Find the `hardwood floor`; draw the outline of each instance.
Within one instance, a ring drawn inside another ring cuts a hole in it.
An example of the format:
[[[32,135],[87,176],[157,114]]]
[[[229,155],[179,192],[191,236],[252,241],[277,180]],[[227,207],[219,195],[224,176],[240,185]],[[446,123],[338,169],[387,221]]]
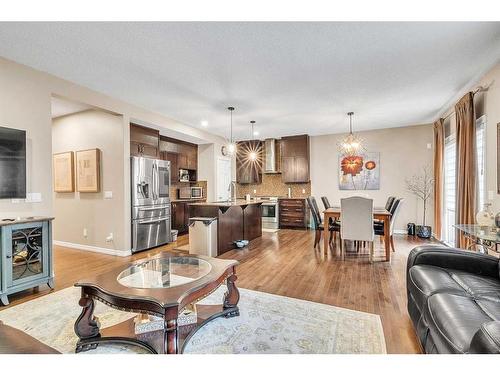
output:
[[[323,250],[313,249],[314,232],[302,230],[281,230],[276,233],[263,233],[263,237],[253,240],[248,248],[241,250],[233,250],[223,254],[221,258],[236,259],[241,262],[237,269],[239,287],[327,304],[377,314],[381,316],[388,353],[420,353],[420,348],[406,310],[406,286],[405,273],[406,261],[409,251],[424,241],[415,237],[395,236],[396,251],[393,255],[390,263],[381,261],[384,253],[383,246],[377,239],[375,243],[375,264],[368,263],[368,247],[356,253],[352,247],[347,250],[345,261],[341,261],[337,251],[336,257],[330,250],[325,256]],[[175,251],[175,247],[187,244],[187,236],[181,236],[177,243],[126,257],[117,257],[55,246],[55,271],[56,291],[73,285],[78,280],[122,266],[131,261],[152,256],[162,251]],[[30,290],[10,296],[11,306],[42,296],[51,291],[44,285],[37,291]]]

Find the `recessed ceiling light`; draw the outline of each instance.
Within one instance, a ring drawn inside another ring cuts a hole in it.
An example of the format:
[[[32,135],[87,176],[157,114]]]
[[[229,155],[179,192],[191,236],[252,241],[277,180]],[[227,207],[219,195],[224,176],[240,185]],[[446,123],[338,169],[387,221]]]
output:
[[[254,131],[253,134],[254,136],[258,136],[259,134],[259,132],[258,131]]]
[[[201,126],[206,127],[208,126],[208,121],[204,120],[202,121],[201,122]]]

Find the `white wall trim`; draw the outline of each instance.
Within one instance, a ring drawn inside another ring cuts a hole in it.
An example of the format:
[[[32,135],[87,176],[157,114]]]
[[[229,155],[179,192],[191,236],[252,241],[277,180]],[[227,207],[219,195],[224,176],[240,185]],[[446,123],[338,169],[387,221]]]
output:
[[[407,234],[407,230],[397,229],[395,229],[394,232],[396,234]]]
[[[116,256],[120,256],[122,257],[131,255],[131,250],[123,250],[111,249],[93,246],[73,243],[55,240],[54,239],[53,244],[59,246],[71,248],[75,249],[100,253]]]

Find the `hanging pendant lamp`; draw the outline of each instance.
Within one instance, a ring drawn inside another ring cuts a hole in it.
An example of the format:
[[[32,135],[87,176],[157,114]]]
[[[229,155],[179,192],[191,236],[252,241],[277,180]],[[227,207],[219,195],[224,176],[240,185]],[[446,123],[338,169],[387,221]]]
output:
[[[257,154],[256,150],[253,149],[254,146],[252,146],[252,148],[250,151],[248,155],[249,160],[251,161],[255,161],[257,158]],[[251,138],[253,141],[254,133],[254,126],[255,122],[253,119],[251,122],[250,120],[251,126]]]
[[[235,108],[233,107],[229,107],[227,108],[230,112],[230,142],[227,147],[227,152],[229,156],[233,156],[236,152],[236,145],[233,141],[233,127],[232,114]]]

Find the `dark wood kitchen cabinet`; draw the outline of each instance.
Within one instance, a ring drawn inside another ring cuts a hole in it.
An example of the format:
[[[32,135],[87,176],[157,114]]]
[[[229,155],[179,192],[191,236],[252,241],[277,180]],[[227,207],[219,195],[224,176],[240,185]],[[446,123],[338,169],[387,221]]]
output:
[[[130,123],[130,152],[131,156],[142,156],[155,158],[159,158],[159,131],[154,129],[147,128],[136,124]]]
[[[260,184],[262,180],[263,152],[263,145],[261,141],[253,140],[248,141],[242,141],[237,143],[236,164],[236,182],[240,184]],[[254,161],[251,157],[251,153],[255,153],[256,157]]]
[[[309,135],[300,135],[296,136],[282,137],[280,144],[281,158],[282,181],[285,183],[306,183],[310,181],[310,169],[309,164],[310,160],[309,139]]]
[[[297,199],[287,198],[285,199],[279,199],[279,224],[280,228],[291,228],[304,229],[309,226],[309,220],[310,212],[305,199]]]
[[[182,183],[179,180],[179,169],[185,169],[189,170],[190,182],[196,182],[197,178],[198,147],[198,145],[186,142],[163,136],[160,136],[160,155],[162,159],[170,161],[171,165],[171,185],[177,185]]]
[[[178,230],[179,234],[184,234],[188,232],[189,228],[189,211],[188,202],[171,202],[171,215],[172,229]]]

